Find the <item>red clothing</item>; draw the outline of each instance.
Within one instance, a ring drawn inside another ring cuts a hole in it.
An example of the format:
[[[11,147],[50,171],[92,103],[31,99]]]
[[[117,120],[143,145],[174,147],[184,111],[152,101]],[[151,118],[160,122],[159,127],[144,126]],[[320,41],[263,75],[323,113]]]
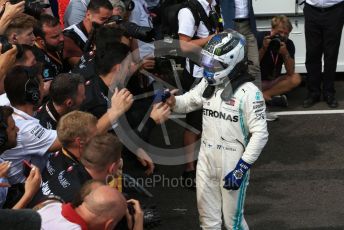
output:
[[[66,11],[68,5],[69,5],[70,0],[58,0],[58,12],[60,23],[62,30],[64,27],[64,17],[65,9]]]
[[[62,205],[62,209],[61,213],[64,218],[73,223],[80,225],[81,229],[84,230],[88,230],[86,222],[78,215],[72,206],[71,203],[67,203]]]

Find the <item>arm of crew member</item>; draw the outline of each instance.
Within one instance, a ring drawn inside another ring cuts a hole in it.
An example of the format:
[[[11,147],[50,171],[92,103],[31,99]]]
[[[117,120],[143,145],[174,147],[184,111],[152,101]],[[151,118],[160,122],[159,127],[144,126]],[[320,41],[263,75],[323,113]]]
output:
[[[103,133],[107,132],[110,127],[117,121],[119,117],[129,110],[133,102],[133,95],[125,88],[118,90],[118,88],[116,88],[114,93],[111,99],[111,108],[109,108],[107,112],[98,120],[97,127],[98,133]]]
[[[215,35],[211,35],[205,38],[201,38],[193,40],[192,39],[192,38],[186,35],[182,34],[179,33],[179,41],[180,47],[183,52],[191,52],[200,51],[202,47],[206,45],[206,43]]]
[[[59,140],[58,139],[57,137],[51,146],[50,146],[47,152],[55,152],[61,149],[62,147],[62,146]]]

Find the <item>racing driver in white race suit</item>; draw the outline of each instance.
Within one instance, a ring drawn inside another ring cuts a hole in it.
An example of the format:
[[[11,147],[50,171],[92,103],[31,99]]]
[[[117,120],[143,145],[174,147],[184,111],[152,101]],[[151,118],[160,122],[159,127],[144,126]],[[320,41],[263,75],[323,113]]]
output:
[[[226,229],[249,229],[243,215],[244,200],[249,178],[249,169],[259,156],[268,139],[268,134],[265,116],[265,103],[261,91],[251,82],[253,78],[247,73],[246,44],[244,37],[235,31],[228,31],[216,35],[209,41],[202,51],[202,65],[204,69],[204,77],[200,83],[190,91],[180,96],[173,96],[175,91],[171,92],[172,96],[167,101],[175,113],[187,113],[203,107],[203,130],[196,174],[197,200],[199,214],[202,229],[221,229],[223,215],[224,222]]]

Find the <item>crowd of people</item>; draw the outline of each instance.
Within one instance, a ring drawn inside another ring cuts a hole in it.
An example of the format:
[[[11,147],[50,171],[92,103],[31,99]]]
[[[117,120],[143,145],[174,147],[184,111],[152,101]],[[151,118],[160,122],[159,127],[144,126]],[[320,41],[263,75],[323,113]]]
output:
[[[227,229],[249,229],[242,212],[251,166],[258,158],[268,139],[267,122],[277,118],[265,109],[271,106],[289,106],[285,94],[301,84],[301,75],[295,72],[295,46],[289,36],[294,26],[284,14],[271,18],[271,31],[257,31],[252,0],[191,0],[187,1],[131,0],[52,0],[32,4],[22,1],[13,4],[6,1],[1,6],[0,17],[0,206],[4,209],[18,209],[29,208],[41,217],[40,229],[144,229],[144,214],[139,201],[126,196],[121,184],[122,170],[131,173],[132,160],[145,167],[141,174],[152,175],[156,167],[145,145],[129,149],[117,134],[124,131],[119,120],[124,117],[128,120],[131,130],[124,130],[148,144],[153,129],[167,121],[172,113],[186,113],[186,126],[183,136],[186,163],[182,176],[185,182],[190,179],[194,182],[186,186],[197,191],[197,204],[202,229],[221,229],[222,221]],[[339,105],[335,97],[334,81],[340,38],[344,20],[344,0],[327,1],[305,0],[306,66],[308,73],[307,83],[309,94],[303,104],[306,109],[319,101],[322,94],[330,109]],[[164,96],[157,100],[156,79],[169,79],[168,72],[161,73],[155,53],[154,41],[167,34],[179,40],[183,71],[178,75],[185,94],[172,88],[158,92]],[[175,33],[165,34],[166,14],[174,9]],[[196,142],[202,138],[197,163],[194,159],[198,152]],[[321,76],[321,58],[324,53],[324,77]],[[152,93],[156,94],[143,98],[135,96]]]

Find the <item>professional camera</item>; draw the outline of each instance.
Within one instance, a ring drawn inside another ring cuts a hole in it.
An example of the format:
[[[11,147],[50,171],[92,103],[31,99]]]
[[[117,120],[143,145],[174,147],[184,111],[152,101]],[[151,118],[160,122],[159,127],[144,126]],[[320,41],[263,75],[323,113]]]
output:
[[[13,48],[12,44],[8,41],[7,37],[6,37],[2,35],[0,35],[0,42],[2,45],[1,52],[2,54]],[[17,46],[17,50],[16,59],[20,59],[21,58],[23,54],[23,50],[22,46],[18,44],[19,45],[15,45]]]
[[[279,34],[275,34],[275,35],[270,37],[271,40],[269,46],[270,50],[274,53],[272,54],[277,54],[279,53],[280,45],[281,47],[281,42],[286,42],[287,39]]]
[[[158,212],[154,206],[149,208],[147,208],[143,206],[142,208],[143,214],[143,224],[145,229],[151,229],[159,225],[161,221],[161,218]],[[135,212],[135,210],[132,203],[128,203],[128,210],[130,215],[133,216],[134,216]]]
[[[154,41],[154,29],[149,27],[138,26],[137,24],[130,22],[124,21],[122,17],[118,15],[114,15],[104,24],[106,25],[110,25],[114,23],[120,27],[118,28],[120,28],[125,31],[125,35],[148,43]]]
[[[25,6],[24,13],[28,14],[36,18],[37,19],[39,19],[40,16],[43,10],[43,9],[51,7],[50,6],[50,4],[41,2],[40,0],[25,0]],[[16,4],[23,0],[9,0],[9,1],[12,5],[15,4]]]

